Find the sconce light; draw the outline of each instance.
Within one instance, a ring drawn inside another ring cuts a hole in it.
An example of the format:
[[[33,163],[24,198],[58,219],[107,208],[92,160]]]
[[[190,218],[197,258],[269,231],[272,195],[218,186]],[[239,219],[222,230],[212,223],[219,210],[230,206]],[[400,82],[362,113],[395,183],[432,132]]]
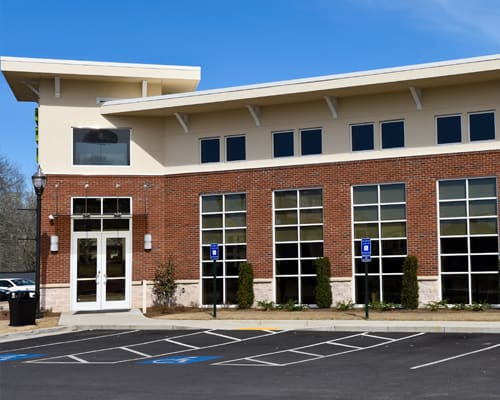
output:
[[[144,250],[151,250],[152,248],[152,235],[150,234],[145,234],[144,237]]]
[[[50,238],[50,251],[53,252],[58,252],[59,243],[59,239],[57,235],[51,235]]]

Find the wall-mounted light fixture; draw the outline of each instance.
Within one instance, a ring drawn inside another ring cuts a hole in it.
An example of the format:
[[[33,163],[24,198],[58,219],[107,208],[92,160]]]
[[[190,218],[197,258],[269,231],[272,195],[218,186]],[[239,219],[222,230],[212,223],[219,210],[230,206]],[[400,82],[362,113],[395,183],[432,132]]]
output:
[[[150,234],[145,234],[144,237],[144,250],[151,250],[152,248],[152,235]]]
[[[53,252],[58,252],[59,250],[59,239],[57,235],[51,235],[50,238],[50,251]]]

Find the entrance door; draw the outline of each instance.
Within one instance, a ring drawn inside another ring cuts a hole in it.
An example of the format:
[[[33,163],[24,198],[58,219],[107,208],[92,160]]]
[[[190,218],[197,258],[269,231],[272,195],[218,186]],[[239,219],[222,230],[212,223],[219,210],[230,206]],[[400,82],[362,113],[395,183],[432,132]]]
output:
[[[74,232],[73,237],[72,260],[72,309],[76,311],[91,310],[125,309],[130,308],[130,277],[131,273],[130,262],[131,253],[130,248],[130,232]]]

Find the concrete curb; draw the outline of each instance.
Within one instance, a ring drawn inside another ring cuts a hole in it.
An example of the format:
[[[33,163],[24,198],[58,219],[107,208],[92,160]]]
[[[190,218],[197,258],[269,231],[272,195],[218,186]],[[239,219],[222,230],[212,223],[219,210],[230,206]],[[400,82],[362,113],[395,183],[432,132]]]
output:
[[[67,326],[56,326],[58,327],[46,328],[35,329],[28,331],[23,331],[1,334],[0,335],[0,343],[5,343],[14,341],[31,339],[35,338],[58,335],[71,332],[77,330]]]

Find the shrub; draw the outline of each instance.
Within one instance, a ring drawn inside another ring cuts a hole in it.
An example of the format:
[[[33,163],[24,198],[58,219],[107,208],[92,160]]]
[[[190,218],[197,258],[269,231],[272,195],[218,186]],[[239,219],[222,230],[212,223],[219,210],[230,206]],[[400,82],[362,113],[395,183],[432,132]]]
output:
[[[239,308],[243,309],[247,309],[252,307],[254,301],[253,278],[253,273],[252,264],[244,262],[239,264],[239,277],[237,295],[237,299]]]
[[[336,308],[341,311],[346,311],[354,309],[354,303],[350,300],[346,302],[337,302],[336,304]]]
[[[265,311],[274,310],[276,307],[275,303],[271,301],[258,301],[257,305],[258,307],[259,308]]]
[[[413,256],[407,256],[403,264],[403,273],[401,293],[401,304],[403,308],[410,309],[414,309],[418,308],[418,299],[419,301],[417,272],[418,268],[418,261],[417,257]]]
[[[296,304],[296,300],[292,299],[291,299],[286,302],[287,303],[280,304],[275,306],[275,309],[287,311],[304,311],[304,310],[308,309],[307,305],[300,304]]]
[[[330,285],[330,262],[328,257],[322,257],[315,260],[314,263],[316,270],[316,274],[317,278],[316,283],[316,290],[315,295],[316,303],[319,308],[329,308],[332,303],[332,293]]]
[[[447,300],[442,300],[440,301],[434,301],[430,302],[426,305],[429,310],[432,311],[437,311],[440,309],[447,309],[448,307]]]
[[[154,305],[171,307],[175,305],[176,301],[175,292],[176,294],[177,284],[175,280],[174,265],[173,261],[170,260],[157,266],[155,273],[153,287]]]
[[[396,304],[391,302],[385,302],[376,301],[369,303],[369,308],[374,310],[381,311],[391,311],[397,308]]]

